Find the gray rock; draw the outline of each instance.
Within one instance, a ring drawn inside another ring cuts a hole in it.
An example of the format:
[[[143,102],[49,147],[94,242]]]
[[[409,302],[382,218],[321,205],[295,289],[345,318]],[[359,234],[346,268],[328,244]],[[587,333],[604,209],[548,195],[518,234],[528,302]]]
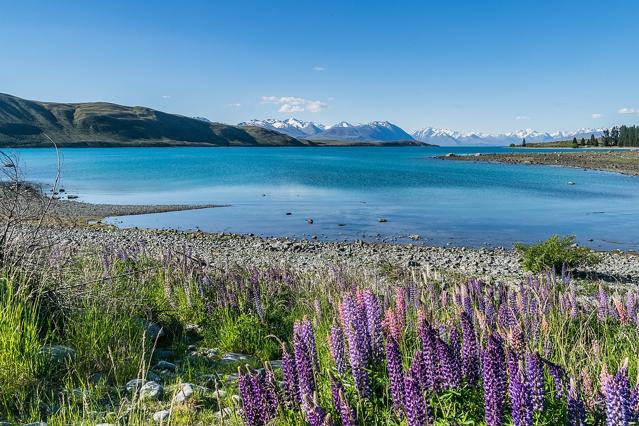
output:
[[[164,360],[171,360],[175,358],[175,352],[169,349],[161,348],[155,351],[153,355],[157,358],[155,359]]]
[[[142,385],[146,382],[142,379],[132,379],[125,384],[125,389],[130,392],[137,392]]]
[[[173,403],[182,403],[186,401],[191,398],[194,392],[192,384],[188,383],[182,383],[173,398]]]
[[[62,363],[74,359],[76,354],[75,350],[69,347],[61,345],[46,345],[41,348],[40,353],[48,358],[53,362],[58,363]]]
[[[141,398],[145,399],[158,400],[162,397],[163,389],[161,385],[153,381],[147,381],[140,389],[140,394]]]
[[[22,425],[25,426],[47,426],[47,423],[45,422],[40,421],[38,422],[29,423]]]
[[[144,319],[139,319],[144,328],[147,336],[153,341],[155,341],[159,338],[165,336],[164,329],[159,325],[151,321]]]
[[[231,364],[244,362],[250,359],[249,358],[249,357],[245,355],[236,353],[226,353],[220,360],[221,363],[226,364]]]
[[[230,417],[232,414],[232,410],[230,407],[226,407],[221,410],[214,413],[213,415],[215,419],[220,419]]]
[[[222,399],[226,397],[227,393],[226,391],[222,389],[218,389],[217,391],[213,391],[211,394],[213,398],[220,399]]]
[[[162,382],[162,378],[157,374],[152,371],[148,371],[146,376],[146,380],[155,382],[160,383]]]
[[[170,410],[162,410],[155,412],[153,415],[153,420],[156,422],[161,422],[168,419],[170,415]]]
[[[282,367],[282,360],[271,360],[273,361],[269,361],[271,368],[276,369],[281,369]]]
[[[153,368],[154,370],[158,371],[162,371],[175,372],[177,369],[176,365],[170,362],[162,360],[157,363]]]

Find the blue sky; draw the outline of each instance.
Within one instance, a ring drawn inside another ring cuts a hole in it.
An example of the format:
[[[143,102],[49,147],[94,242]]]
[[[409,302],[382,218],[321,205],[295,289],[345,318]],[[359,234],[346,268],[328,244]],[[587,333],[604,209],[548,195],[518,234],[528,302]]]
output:
[[[639,2],[635,1],[370,1],[231,1],[223,2],[103,1],[0,1],[0,91],[31,99],[70,102],[102,100],[129,105],[144,105],[170,112],[230,123],[251,119],[296,117],[319,122],[389,120],[409,130],[432,125],[466,131],[508,131],[523,128],[542,130],[570,130],[621,123],[639,124]]]

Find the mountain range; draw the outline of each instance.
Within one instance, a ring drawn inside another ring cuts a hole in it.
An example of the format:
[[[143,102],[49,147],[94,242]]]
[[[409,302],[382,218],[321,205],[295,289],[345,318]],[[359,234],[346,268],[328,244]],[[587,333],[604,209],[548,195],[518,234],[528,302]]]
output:
[[[321,140],[382,141],[386,142],[414,140],[434,145],[447,146],[501,146],[521,143],[524,138],[529,142],[548,142],[578,138],[588,138],[593,134],[597,136],[601,135],[603,129],[582,129],[572,132],[543,132],[527,129],[514,132],[493,134],[476,132],[464,133],[453,130],[427,127],[409,133],[399,127],[387,121],[375,121],[370,123],[354,125],[343,121],[334,125],[326,126],[320,123],[290,118],[283,120],[276,119],[256,120],[240,123],[239,126],[256,126],[284,133],[297,138],[307,138],[313,140]]]
[[[305,140],[301,140],[282,133],[254,126],[242,127],[204,121],[204,120],[166,113],[149,108],[136,106],[132,107],[103,102],[83,103],[59,103],[32,101],[9,95],[0,93],[0,146],[23,147],[51,146],[47,136],[51,138],[60,146],[301,146],[310,144]]]
[[[239,126],[254,126],[261,127],[281,132],[297,138],[306,138],[319,141],[326,140],[355,141],[359,142],[372,141],[380,142],[403,141],[411,141],[415,139],[401,128],[387,121],[375,121],[365,124],[358,124],[354,125],[344,121],[328,126],[318,123],[305,121],[293,118],[283,120],[272,119],[260,120],[253,120],[246,122],[240,123]]]

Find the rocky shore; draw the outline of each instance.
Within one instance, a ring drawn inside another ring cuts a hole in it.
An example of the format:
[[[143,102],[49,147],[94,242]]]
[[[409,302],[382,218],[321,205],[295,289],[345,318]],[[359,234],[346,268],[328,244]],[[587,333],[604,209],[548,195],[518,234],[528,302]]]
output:
[[[280,265],[296,270],[321,271],[333,267],[346,267],[351,269],[368,270],[389,267],[413,267],[480,277],[490,280],[518,281],[527,277],[521,268],[519,255],[512,249],[494,248],[435,247],[422,245],[355,242],[326,242],[310,240],[295,240],[284,238],[263,238],[254,236],[223,233],[184,232],[168,230],[154,231],[135,229],[102,228],[98,229],[71,228],[58,230],[58,240],[67,246],[88,248],[105,245],[116,247],[141,246],[150,254],[160,255],[168,249],[174,252],[184,252],[203,262],[222,265],[234,264],[259,266]],[[627,253],[603,252],[601,264],[577,273],[590,278],[601,279],[613,283],[639,283],[639,256]]]
[[[435,157],[442,160],[505,163],[509,164],[550,165],[580,168],[614,172],[635,176],[639,176],[639,151],[634,150],[630,151],[610,150],[608,151],[555,152],[550,153],[528,152],[524,153],[502,154],[451,155]]]

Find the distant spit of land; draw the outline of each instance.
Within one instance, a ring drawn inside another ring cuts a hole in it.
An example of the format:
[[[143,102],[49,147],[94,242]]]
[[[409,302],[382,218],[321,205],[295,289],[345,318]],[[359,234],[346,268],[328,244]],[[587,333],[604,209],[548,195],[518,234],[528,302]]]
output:
[[[443,160],[504,163],[509,164],[518,164],[551,165],[590,169],[614,172],[630,175],[639,176],[639,151],[607,150],[609,151],[595,151],[561,152],[545,153],[533,152],[506,154],[449,155],[436,157]]]

